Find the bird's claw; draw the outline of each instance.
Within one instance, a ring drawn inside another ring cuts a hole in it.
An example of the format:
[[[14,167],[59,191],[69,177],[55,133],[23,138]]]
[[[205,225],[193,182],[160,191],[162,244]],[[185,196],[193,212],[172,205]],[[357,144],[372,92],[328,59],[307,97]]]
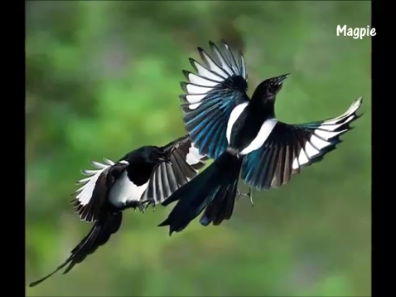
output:
[[[252,205],[253,208],[254,204],[252,196],[252,190],[250,187],[248,193],[241,193],[238,189],[237,192],[237,200],[241,197],[239,196],[244,196],[244,197],[248,196]]]
[[[252,205],[252,208],[254,206],[253,197],[252,196],[252,192],[251,188],[249,188],[249,192],[248,193],[250,200],[250,201]]]
[[[138,206],[140,211],[141,211],[143,214],[145,210],[151,203],[151,201],[150,200],[146,200],[139,204],[139,206]]]
[[[144,213],[144,204],[142,203],[143,204],[139,204],[138,208],[141,213]]]

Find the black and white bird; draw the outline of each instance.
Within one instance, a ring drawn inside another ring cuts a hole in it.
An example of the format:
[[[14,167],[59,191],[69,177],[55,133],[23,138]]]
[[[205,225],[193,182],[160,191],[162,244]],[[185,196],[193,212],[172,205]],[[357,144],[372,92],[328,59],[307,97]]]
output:
[[[75,197],[72,201],[77,213],[82,220],[93,223],[93,227],[85,238],[72,250],[69,258],[53,272],[41,279],[30,284],[31,287],[40,283],[67,265],[64,274],[68,272],[77,264],[82,262],[88,255],[93,253],[99,246],[103,245],[109,240],[110,236],[118,231],[122,221],[122,211],[129,208],[139,209],[142,211],[150,205],[155,205],[162,202],[178,188],[196,176],[199,169],[203,167],[207,158],[199,153],[187,135],[176,140],[162,147],[152,146],[145,146],[130,152],[116,162],[104,158],[104,163],[91,162],[95,170],[83,170],[83,174],[89,176],[77,182],[83,185],[75,192]]]
[[[247,95],[248,79],[245,62],[242,53],[238,54],[238,64],[226,42],[222,41],[224,49],[222,53],[214,43],[209,43],[213,53],[213,58],[201,48],[197,48],[206,65],[205,66],[190,58],[191,65],[196,70],[196,74],[184,71],[188,83],[181,84],[185,94],[181,96],[185,127],[199,152],[215,160],[210,166],[191,181],[181,187],[161,204],[165,206],[173,202],[178,201],[166,220],[158,226],[169,226],[169,233],[181,231],[204,210],[200,223],[205,226],[211,223],[217,225],[232,216],[239,177],[252,188],[260,190],[279,187],[288,183],[292,175],[299,173],[302,168],[320,160],[342,141],[338,137],[351,129],[350,124],[359,117],[356,113],[362,103],[361,97],[352,103],[348,110],[340,116],[325,120],[299,124],[288,124],[278,120],[275,114],[276,95],[281,89],[288,74],[270,78],[263,81],[257,86],[251,99]]]

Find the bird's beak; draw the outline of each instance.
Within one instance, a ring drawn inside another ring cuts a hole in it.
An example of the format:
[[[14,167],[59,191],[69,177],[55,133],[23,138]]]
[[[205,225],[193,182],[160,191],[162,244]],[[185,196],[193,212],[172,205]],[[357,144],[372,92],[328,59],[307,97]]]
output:
[[[280,85],[281,85],[286,78],[291,74],[289,73],[282,75],[277,78],[277,84]]]

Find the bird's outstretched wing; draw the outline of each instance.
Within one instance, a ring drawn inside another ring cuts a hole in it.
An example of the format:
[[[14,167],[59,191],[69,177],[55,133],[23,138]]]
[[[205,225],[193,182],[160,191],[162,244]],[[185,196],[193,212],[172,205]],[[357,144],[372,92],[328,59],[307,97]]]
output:
[[[170,163],[163,161],[158,165],[151,175],[147,189],[144,194],[142,201],[149,201],[149,204],[158,204],[163,202],[167,198],[176,190],[181,186],[193,178],[198,174],[198,170],[204,166],[207,159],[207,157],[199,154],[188,135],[187,135],[170,143],[163,147],[164,150],[168,150],[171,152],[169,159]]]
[[[228,45],[223,40],[224,53],[222,53],[214,43],[209,42],[214,57],[209,56],[202,48],[198,48],[202,60],[206,63],[206,67],[191,58],[190,61],[197,74],[184,70],[188,83],[182,82],[181,85],[186,94],[180,96],[186,129],[195,145],[199,149],[199,153],[214,159],[224,152],[228,144],[226,136],[227,125],[231,112],[236,106],[249,100],[246,94],[247,86],[247,81],[246,66],[241,52],[238,56],[238,64]]]
[[[337,144],[341,142],[339,136],[351,130],[350,123],[354,121],[361,116],[356,114],[362,103],[361,97],[355,101],[345,113],[335,118],[303,124],[292,125],[280,122],[277,122],[272,131],[262,146],[258,149],[246,155],[242,168],[242,178],[249,186],[257,188],[259,190],[279,187],[288,183],[292,175],[299,173],[301,168],[321,160],[326,154],[335,149]]]
[[[100,213],[103,208],[104,204],[108,203],[107,196],[115,181],[126,168],[128,164],[124,161],[116,163],[104,158],[104,163],[101,163],[93,161],[90,163],[96,168],[93,170],[82,170],[82,174],[89,176],[78,181],[79,184],[84,184],[72,195],[76,195],[71,202],[80,218],[82,220],[89,222],[93,222],[99,220]]]

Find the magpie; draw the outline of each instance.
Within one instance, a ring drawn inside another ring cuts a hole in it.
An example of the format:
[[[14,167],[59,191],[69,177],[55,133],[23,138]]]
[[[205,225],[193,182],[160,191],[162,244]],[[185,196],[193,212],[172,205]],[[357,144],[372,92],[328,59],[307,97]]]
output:
[[[98,247],[103,245],[109,240],[110,236],[119,230],[122,220],[122,211],[129,208],[143,210],[150,205],[155,206],[163,201],[180,186],[186,183],[197,175],[199,169],[203,167],[207,159],[204,155],[200,155],[187,135],[162,147],[152,146],[145,146],[128,153],[116,162],[104,158],[104,163],[92,161],[94,170],[83,170],[82,173],[89,177],[79,180],[78,184],[82,185],[75,193],[72,202],[76,212],[82,221],[93,222],[93,227],[77,246],[72,250],[69,258],[54,271],[45,277],[30,284],[30,288],[37,285],[67,265],[64,274],[70,271],[75,265],[80,263],[89,255],[96,251]]]
[[[212,42],[208,42],[213,53],[212,57],[201,48],[197,48],[205,66],[190,57],[190,62],[197,74],[184,70],[183,72],[188,82],[182,82],[181,86],[185,93],[180,96],[185,126],[195,146],[199,149],[199,153],[214,159],[213,163],[197,176],[174,192],[162,205],[166,206],[173,202],[178,201],[167,218],[158,226],[169,226],[169,234],[182,231],[189,223],[203,212],[200,222],[203,226],[218,225],[232,216],[239,177],[252,189],[265,190],[277,188],[288,183],[292,175],[299,173],[301,169],[323,159],[325,155],[336,148],[341,141],[339,136],[351,130],[350,124],[361,116],[356,113],[362,103],[362,96],[353,102],[347,111],[340,116],[324,120],[298,124],[288,124],[277,119],[275,113],[276,97],[290,73],[266,79],[257,86],[251,98],[247,97],[248,79],[244,57],[240,51],[237,62],[228,44],[222,39],[222,51]]]

